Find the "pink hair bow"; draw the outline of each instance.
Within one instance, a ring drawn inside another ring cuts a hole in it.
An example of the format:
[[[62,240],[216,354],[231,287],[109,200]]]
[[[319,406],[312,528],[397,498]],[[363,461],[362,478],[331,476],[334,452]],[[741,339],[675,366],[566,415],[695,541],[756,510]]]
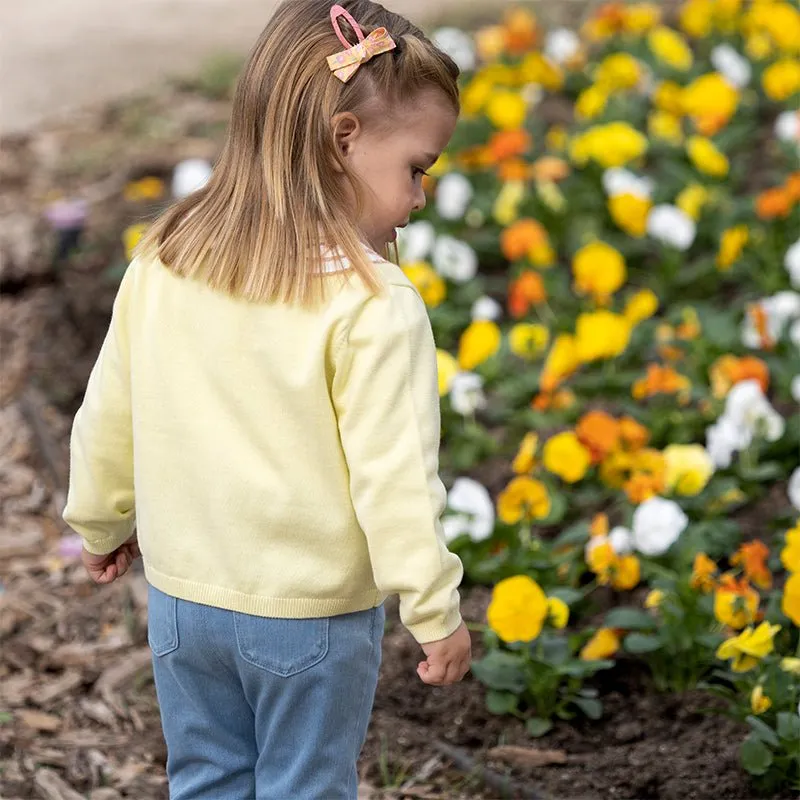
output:
[[[395,48],[396,44],[389,34],[385,27],[377,28],[365,37],[361,28],[349,13],[340,5],[334,5],[331,9],[330,13],[332,25],[337,36],[346,49],[327,57],[327,62],[334,75],[341,81],[346,83],[358,69],[361,64],[382,53],[387,52]],[[338,20],[339,16],[344,16],[358,37],[358,43],[353,45],[345,38],[341,31]]]

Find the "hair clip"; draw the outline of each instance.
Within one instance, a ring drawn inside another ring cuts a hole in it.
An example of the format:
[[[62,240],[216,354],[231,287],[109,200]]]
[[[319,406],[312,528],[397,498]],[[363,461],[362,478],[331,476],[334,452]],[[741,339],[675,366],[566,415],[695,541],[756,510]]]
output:
[[[346,49],[327,57],[327,62],[330,69],[337,78],[346,84],[362,63],[365,63],[375,56],[395,48],[396,44],[389,34],[385,27],[377,28],[365,37],[361,28],[347,10],[338,4],[333,6],[330,11],[331,22],[335,33]],[[342,15],[348,22],[358,38],[358,42],[353,46],[342,33],[338,19]]]

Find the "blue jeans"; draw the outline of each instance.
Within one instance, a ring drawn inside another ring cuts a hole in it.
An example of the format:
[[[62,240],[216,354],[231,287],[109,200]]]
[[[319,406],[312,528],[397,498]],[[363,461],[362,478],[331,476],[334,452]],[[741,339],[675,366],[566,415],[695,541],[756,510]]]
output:
[[[384,607],[334,617],[301,620],[258,617],[174,598],[149,586],[148,640],[153,653],[154,675],[168,755],[167,766],[171,800],[350,800],[357,797],[357,760],[365,738],[378,678],[384,622]]]

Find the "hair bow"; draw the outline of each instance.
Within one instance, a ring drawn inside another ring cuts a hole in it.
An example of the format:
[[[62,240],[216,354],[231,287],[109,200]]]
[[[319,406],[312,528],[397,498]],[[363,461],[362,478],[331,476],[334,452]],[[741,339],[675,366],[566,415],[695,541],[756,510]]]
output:
[[[361,64],[382,53],[387,52],[395,48],[396,44],[389,34],[385,27],[377,28],[365,37],[361,28],[345,8],[339,5],[334,5],[331,9],[330,13],[332,25],[337,36],[346,49],[327,57],[327,62],[330,69],[339,80],[346,83],[358,69]],[[344,16],[352,27],[359,40],[355,45],[351,45],[341,32],[338,20],[338,16]]]

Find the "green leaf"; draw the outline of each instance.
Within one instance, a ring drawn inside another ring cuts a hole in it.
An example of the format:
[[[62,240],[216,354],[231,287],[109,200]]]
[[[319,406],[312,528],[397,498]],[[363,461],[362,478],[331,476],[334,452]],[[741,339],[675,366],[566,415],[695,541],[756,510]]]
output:
[[[700,634],[695,637],[694,641],[701,646],[709,649],[716,650],[725,638],[722,634],[713,632],[706,632]]]
[[[569,527],[556,537],[553,542],[553,550],[572,545],[584,544],[589,538],[589,525],[585,522],[581,522]]]
[[[578,590],[567,587],[559,587],[548,591],[548,597],[555,597],[563,601],[568,606],[570,606],[582,599],[583,593]]]
[[[490,689],[513,692],[518,694],[524,691],[526,687],[526,679],[520,656],[498,650],[490,653],[482,659],[473,663],[472,671],[475,676]]]
[[[514,693],[489,690],[486,695],[486,703],[488,711],[493,714],[499,715],[508,714],[516,710],[518,703],[518,698]]]
[[[657,635],[637,633],[630,633],[624,640],[624,648],[627,652],[635,654],[642,654],[656,651],[662,648],[663,644],[661,640]]]
[[[611,610],[606,616],[604,626],[611,628],[620,628],[626,630],[652,630],[656,628],[656,622],[654,618],[646,612],[638,608],[621,606]]]
[[[541,737],[554,727],[552,721],[547,719],[536,717],[534,717],[527,720],[526,725],[526,729],[529,735],[535,738]]]
[[[745,739],[740,748],[740,757],[742,765],[747,772],[753,775],[764,775],[774,759],[772,753],[760,739],[752,734]]]
[[[583,697],[576,697],[572,699],[572,703],[578,707],[589,719],[596,720],[600,719],[602,717],[603,709],[602,703],[599,699]]]
[[[791,712],[779,712],[777,715],[777,733],[780,739],[792,742],[796,741],[800,741],[800,717],[797,713]]]
[[[757,717],[751,715],[746,718],[746,722],[751,726],[752,733],[762,741],[776,748],[780,746],[778,736],[773,728]]]

